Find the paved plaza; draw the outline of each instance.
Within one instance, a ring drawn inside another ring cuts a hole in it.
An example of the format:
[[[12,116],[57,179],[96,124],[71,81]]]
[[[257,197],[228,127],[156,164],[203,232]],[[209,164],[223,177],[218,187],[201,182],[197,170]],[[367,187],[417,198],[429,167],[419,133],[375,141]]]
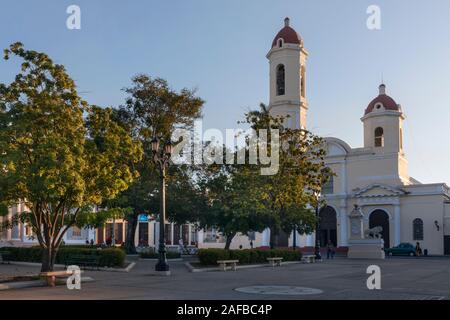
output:
[[[82,290],[69,290],[63,285],[52,289],[47,287],[0,291],[0,299],[161,299],[235,299],[239,300],[292,299],[412,299],[422,300],[450,299],[450,259],[406,259],[396,258],[383,261],[356,261],[342,258],[314,264],[302,264],[288,265],[277,268],[270,267],[250,269],[242,269],[235,272],[211,272],[189,273],[183,262],[171,262],[172,273],[170,277],[151,276],[155,261],[138,261],[135,267],[128,273],[96,271],[87,271],[83,274],[94,278],[95,282],[82,284]],[[276,288],[280,286],[296,286],[309,289],[318,289],[310,291],[321,293],[305,295],[269,294],[247,293],[248,289],[237,291],[236,289],[253,286],[271,286]],[[374,264],[380,266],[382,275],[382,290],[367,290],[366,282],[369,275],[366,272],[367,267]],[[38,272],[40,268],[9,265],[0,265],[0,273],[5,274]]]

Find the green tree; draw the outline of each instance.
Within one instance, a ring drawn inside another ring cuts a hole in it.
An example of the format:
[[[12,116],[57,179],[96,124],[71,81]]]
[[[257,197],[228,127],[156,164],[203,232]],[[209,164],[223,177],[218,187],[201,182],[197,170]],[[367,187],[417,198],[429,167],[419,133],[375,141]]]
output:
[[[253,231],[258,232],[262,232],[266,227],[268,223],[268,211],[261,201],[262,194],[257,183],[254,179],[256,168],[243,165],[224,165],[222,166],[213,166],[206,168],[207,172],[206,177],[201,183],[208,200],[208,207],[203,210],[199,218],[199,223],[202,228],[209,228],[213,227],[223,234],[226,238],[225,249],[228,250],[234,237],[239,233],[246,234]]]
[[[326,183],[332,173],[329,168],[325,165],[324,158],[326,154],[324,140],[318,136],[306,130],[288,128],[284,126],[287,117],[276,117],[271,115],[268,108],[262,103],[259,110],[252,111],[246,114],[246,121],[254,130],[265,129],[278,129],[280,142],[279,155],[279,165],[278,172],[273,175],[258,175],[253,170],[255,180],[261,192],[261,200],[265,207],[270,212],[269,225],[271,232],[270,244],[272,248],[277,245],[281,231],[289,233],[295,229],[302,233],[310,233],[314,230],[316,220],[314,211],[310,209],[317,201],[314,194],[321,190],[322,185]],[[271,152],[271,141],[269,136],[268,152]]]
[[[112,119],[113,114],[111,109],[104,109],[90,105],[79,97],[75,84],[62,65],[56,64],[44,53],[24,49],[22,43],[16,43],[4,50],[5,60],[15,56],[22,60],[20,71],[9,85],[0,84],[0,166],[0,203],[12,204],[23,200],[29,210],[5,223],[3,227],[9,227],[20,220],[30,224],[37,239],[43,249],[42,271],[52,271],[56,255],[64,235],[69,228],[77,224],[78,219],[88,221],[92,211],[92,205],[101,204],[104,200],[113,198],[120,192],[126,189],[138,173],[131,167],[129,163],[138,162],[143,154],[140,141],[134,141],[121,126]]]
[[[128,224],[125,247],[128,253],[136,253],[134,241],[136,228],[139,214],[144,213],[154,213],[159,211],[159,172],[152,161],[151,141],[155,134],[166,140],[170,138],[175,128],[184,128],[189,129],[193,126],[194,120],[200,118],[204,101],[197,97],[194,90],[184,89],[178,92],[170,88],[166,80],[159,78],[152,79],[149,75],[140,74],[132,78],[132,86],[124,89],[128,96],[125,105],[121,106],[116,113],[117,118],[131,135],[142,143],[144,151],[143,159],[135,167],[139,172],[141,177],[130,188],[121,195],[127,199],[126,205],[134,210],[126,216]],[[181,186],[189,188],[184,190],[193,191],[187,181],[186,176],[183,172],[183,168],[170,168],[168,174],[167,201],[169,217],[175,218],[175,220],[180,221],[182,208],[185,208],[183,216],[188,217],[186,210],[189,206],[178,205],[175,213],[174,207],[183,196],[186,200],[188,193],[180,194],[176,192]],[[178,183],[176,179],[182,179]]]
[[[197,178],[198,177],[199,167],[182,165],[183,166],[172,166],[169,171],[169,180],[167,190],[167,195],[170,200],[167,204],[168,216],[168,220],[179,225],[187,223],[190,223],[198,226],[200,217],[208,208],[208,199]]]

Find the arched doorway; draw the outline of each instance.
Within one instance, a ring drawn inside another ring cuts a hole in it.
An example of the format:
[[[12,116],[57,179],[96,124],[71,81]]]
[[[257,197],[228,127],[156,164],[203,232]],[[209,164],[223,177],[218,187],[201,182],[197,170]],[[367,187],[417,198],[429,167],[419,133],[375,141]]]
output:
[[[329,206],[325,206],[327,207],[322,208],[319,213],[320,231],[320,241],[321,247],[325,247],[330,239],[334,246],[337,246],[337,214],[335,210]]]
[[[389,215],[383,210],[375,210],[370,214],[369,221],[369,228],[372,228],[380,226],[384,229],[383,230],[381,234],[384,241],[384,247],[389,249],[390,245],[390,240],[389,233],[390,235],[389,220]]]

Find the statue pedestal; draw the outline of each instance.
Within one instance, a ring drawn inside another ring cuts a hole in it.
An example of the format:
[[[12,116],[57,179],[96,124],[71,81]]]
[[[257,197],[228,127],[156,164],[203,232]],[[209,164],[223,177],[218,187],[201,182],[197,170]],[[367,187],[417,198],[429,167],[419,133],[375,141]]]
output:
[[[349,249],[347,257],[350,259],[385,259],[384,244],[384,240],[376,238],[372,239],[366,239],[363,230],[363,219],[364,215],[361,209],[358,205],[355,205],[353,211],[349,215],[350,222],[351,232],[349,243]]]
[[[357,240],[349,240],[349,244],[348,259],[385,259],[384,244],[384,239],[359,239]]]

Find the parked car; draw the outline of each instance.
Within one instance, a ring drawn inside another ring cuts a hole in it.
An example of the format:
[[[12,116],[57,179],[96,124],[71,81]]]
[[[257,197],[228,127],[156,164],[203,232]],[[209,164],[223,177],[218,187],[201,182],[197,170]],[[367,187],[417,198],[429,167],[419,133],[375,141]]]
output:
[[[416,255],[415,246],[409,243],[402,243],[396,247],[385,249],[385,253],[390,256],[397,255],[401,255],[414,256]]]

